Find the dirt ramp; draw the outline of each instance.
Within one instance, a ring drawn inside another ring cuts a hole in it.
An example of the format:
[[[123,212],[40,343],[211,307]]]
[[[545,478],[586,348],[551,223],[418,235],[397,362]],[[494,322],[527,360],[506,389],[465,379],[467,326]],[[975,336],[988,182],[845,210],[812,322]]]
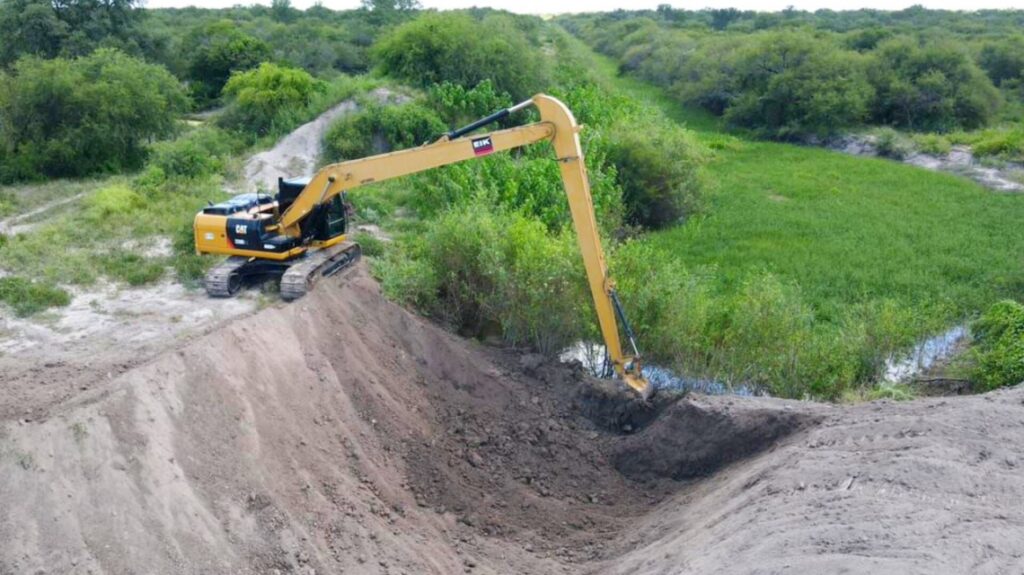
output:
[[[822,423],[785,439],[775,447],[729,467],[669,499],[632,527],[647,537],[617,557],[603,572],[616,574],[719,573],[896,573],[1024,573],[1024,488],[1024,387],[979,396],[896,403],[880,402],[848,408],[804,404],[795,408],[822,419]],[[756,400],[734,399],[733,403],[763,402]],[[720,403],[727,400],[708,397],[707,402]]]

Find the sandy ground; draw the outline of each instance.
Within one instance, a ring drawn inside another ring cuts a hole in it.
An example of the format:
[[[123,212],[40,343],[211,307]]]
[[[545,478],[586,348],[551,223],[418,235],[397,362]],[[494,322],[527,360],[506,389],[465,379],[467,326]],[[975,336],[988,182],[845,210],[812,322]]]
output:
[[[966,573],[1012,573],[1024,570],[1023,388],[980,396],[841,407],[758,398],[714,397],[663,398],[653,405],[637,404],[573,368],[464,341],[384,300],[361,266],[293,305],[278,304],[175,347],[140,366],[116,374],[101,388],[50,405],[30,421],[5,418],[0,429],[0,573]],[[90,374],[68,374],[68,380],[88,383]]]
[[[253,155],[246,163],[243,170],[247,187],[246,191],[264,191],[276,194],[278,177],[294,177],[312,175],[316,170],[323,137],[331,122],[343,115],[358,110],[358,104],[353,100],[347,100],[335,106],[314,120],[301,126],[278,142],[273,149]],[[406,101],[407,97],[393,92],[385,88],[379,88],[369,93],[369,97],[373,98],[382,103]]]
[[[200,290],[189,290],[169,279],[152,286],[132,288],[104,283],[84,289],[73,289],[71,305],[28,319],[15,318],[8,310],[0,308],[0,372],[6,392],[0,394],[0,416],[30,418],[50,404],[66,400],[131,367],[141,363],[181,341],[206,333],[230,320],[252,313],[258,308],[259,295],[251,291],[231,300],[210,299]],[[272,148],[254,155],[244,166],[245,181],[250,188],[276,189],[277,178],[311,175],[315,170],[322,138],[331,121],[358,108],[354,100],[346,100],[283,138]],[[33,220],[48,210],[81,199],[82,194],[76,194],[0,221],[0,233],[11,235],[29,232],[38,223]],[[170,254],[170,244],[166,237],[136,248],[146,256],[161,256]],[[382,102],[400,100],[403,96],[381,89],[370,94]],[[90,376],[70,384],[69,376],[81,371]]]

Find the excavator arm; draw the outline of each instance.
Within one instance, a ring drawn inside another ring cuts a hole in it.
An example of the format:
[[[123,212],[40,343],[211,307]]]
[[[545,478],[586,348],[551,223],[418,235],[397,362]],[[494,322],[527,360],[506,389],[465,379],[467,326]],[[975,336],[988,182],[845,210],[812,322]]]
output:
[[[607,353],[615,371],[629,386],[646,399],[653,389],[641,372],[641,363],[634,337],[617,296],[614,283],[609,276],[596,221],[591,193],[578,133],[580,128],[569,109],[561,101],[546,95],[537,95],[531,99],[448,133],[437,141],[415,148],[327,165],[315,175],[288,209],[281,214],[280,233],[301,238],[303,219],[317,207],[335,196],[360,186],[420,172],[544,141],[552,143],[559,166]],[[538,109],[542,121],[473,137],[461,137],[531,105]],[[621,319],[633,354],[624,353],[618,323]]]

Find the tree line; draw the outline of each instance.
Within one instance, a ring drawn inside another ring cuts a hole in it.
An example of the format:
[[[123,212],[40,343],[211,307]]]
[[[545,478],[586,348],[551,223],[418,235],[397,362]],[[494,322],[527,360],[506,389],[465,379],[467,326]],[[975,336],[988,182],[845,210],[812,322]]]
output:
[[[664,8],[655,11],[562,17],[559,23],[601,52],[617,59],[622,71],[664,87],[685,104],[699,106],[721,117],[730,125],[773,138],[790,139],[828,135],[867,125],[886,125],[914,131],[943,132],[981,128],[1003,120],[1018,121],[1024,109],[1024,36],[1013,23],[1024,20],[1024,12],[982,12],[967,14],[913,8],[899,12],[785,12],[772,14],[719,10],[687,12]]]

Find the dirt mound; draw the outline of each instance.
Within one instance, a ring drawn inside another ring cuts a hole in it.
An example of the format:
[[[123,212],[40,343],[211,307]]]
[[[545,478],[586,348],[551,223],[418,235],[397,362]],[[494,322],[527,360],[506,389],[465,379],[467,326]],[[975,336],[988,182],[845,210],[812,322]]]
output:
[[[935,571],[1008,570],[1023,552],[1019,439],[1024,420],[1020,390],[964,400],[862,406],[848,411],[805,403],[733,398],[665,399],[654,405],[639,404],[576,370],[464,341],[382,299],[376,283],[359,267],[346,278],[330,280],[300,302],[266,308],[123,373],[96,393],[52,406],[33,421],[4,420],[0,439],[0,573],[591,573],[671,573],[811,571]]]

